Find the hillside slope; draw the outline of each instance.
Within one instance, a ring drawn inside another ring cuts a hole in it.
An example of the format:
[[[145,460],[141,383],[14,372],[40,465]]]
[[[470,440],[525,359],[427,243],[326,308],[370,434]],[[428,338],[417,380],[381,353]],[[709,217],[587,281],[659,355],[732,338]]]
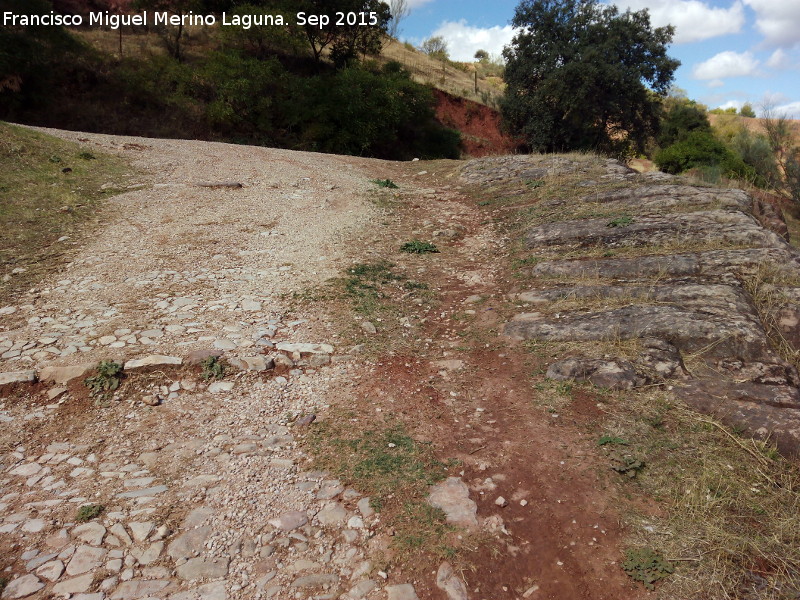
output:
[[[797,371],[792,363],[800,268],[796,251],[752,217],[752,201],[744,192],[695,187],[661,175],[637,175],[615,162],[592,156],[509,156],[469,161],[392,162],[241,146],[50,131],[86,151],[119,155],[153,180],[106,202],[101,226],[80,239],[75,256],[2,309],[0,336],[2,479],[0,486],[0,548],[8,598],[94,593],[93,600],[157,597],[172,600],[321,597],[434,599],[547,598],[623,600],[653,597],[638,581],[655,581],[660,598],[726,598],[743,589],[786,590],[797,586],[800,563],[794,509],[800,499],[795,466],[764,443],[737,437],[744,427],[760,439],[771,433],[788,456],[798,445]],[[118,360],[123,372],[96,368],[100,360]]]

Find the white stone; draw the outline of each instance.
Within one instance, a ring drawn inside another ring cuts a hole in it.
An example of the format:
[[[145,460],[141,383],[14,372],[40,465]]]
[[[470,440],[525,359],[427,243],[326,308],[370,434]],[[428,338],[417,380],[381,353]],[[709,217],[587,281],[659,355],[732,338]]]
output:
[[[45,584],[40,581],[35,575],[28,574],[11,581],[4,590],[2,596],[3,599],[15,599],[28,597],[45,587]]]

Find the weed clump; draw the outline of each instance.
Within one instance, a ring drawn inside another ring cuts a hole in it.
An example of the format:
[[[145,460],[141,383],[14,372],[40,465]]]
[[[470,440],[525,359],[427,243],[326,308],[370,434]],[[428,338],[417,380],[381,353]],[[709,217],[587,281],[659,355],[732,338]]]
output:
[[[382,188],[394,189],[398,189],[398,187],[392,180],[387,178],[388,179],[382,180],[380,179],[370,180],[375,184]]]
[[[435,245],[429,242],[425,242],[418,240],[413,240],[403,244],[400,249],[401,252],[417,254],[434,253],[438,253],[439,251]]]
[[[621,216],[612,220],[607,223],[607,227],[625,227],[631,225],[634,221],[632,217],[628,216]]]
[[[94,504],[82,505],[77,512],[75,519],[78,522],[86,522],[98,517],[103,512],[105,508],[103,505]]]
[[[651,591],[655,589],[655,583],[662,579],[667,577],[675,571],[675,567],[669,562],[650,548],[643,548],[639,549],[630,549],[625,552],[625,559],[621,566],[628,576],[635,581],[642,582],[647,589]]]
[[[85,379],[84,383],[89,390],[92,397],[100,400],[107,399],[112,393],[118,389],[122,378],[123,365],[112,360],[103,360],[98,365],[96,370],[97,374]]]
[[[220,380],[224,378],[227,368],[227,364],[225,360],[217,356],[210,356],[201,362],[201,378],[207,382],[213,380]]]

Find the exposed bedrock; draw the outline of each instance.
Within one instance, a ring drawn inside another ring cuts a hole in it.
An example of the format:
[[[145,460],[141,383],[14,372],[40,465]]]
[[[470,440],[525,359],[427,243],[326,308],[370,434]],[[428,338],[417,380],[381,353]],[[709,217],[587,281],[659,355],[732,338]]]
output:
[[[778,247],[756,248],[734,250],[713,250],[701,252],[660,255],[650,255],[629,258],[575,259],[559,259],[544,261],[536,265],[532,270],[532,275],[541,276],[581,278],[586,277],[605,277],[615,279],[635,279],[642,278],[699,276],[710,277],[724,277],[730,275],[751,275],[769,265],[782,270],[789,270],[800,275],[800,257],[785,243]]]
[[[579,200],[552,198],[547,205],[574,205],[573,213],[594,211],[590,206],[619,207],[621,217],[575,219],[532,225],[522,237],[527,250],[549,256],[527,271],[534,278],[529,288],[513,295],[521,311],[504,325],[503,333],[512,339],[575,342],[549,365],[547,376],[557,380],[586,380],[600,387],[632,390],[645,385],[666,383],[692,407],[763,439],[772,438],[784,453],[800,455],[800,377],[795,366],[800,342],[800,254],[777,233],[781,228],[763,226],[781,218],[743,191],[670,184],[633,185],[606,191],[599,185]],[[643,256],[597,257],[596,248],[627,248],[630,255],[638,246]],[[638,344],[626,344],[624,353],[619,341],[638,340]],[[596,255],[580,258],[584,248]],[[700,246],[702,250],[689,252],[685,249]]]
[[[607,218],[584,219],[543,224],[528,231],[525,240],[528,248],[547,246],[592,246],[601,245],[609,247],[678,244],[685,242],[755,247],[776,246],[785,243],[780,236],[763,228],[753,216],[739,211],[711,210],[686,213],[633,217],[630,223],[613,226],[614,221]]]

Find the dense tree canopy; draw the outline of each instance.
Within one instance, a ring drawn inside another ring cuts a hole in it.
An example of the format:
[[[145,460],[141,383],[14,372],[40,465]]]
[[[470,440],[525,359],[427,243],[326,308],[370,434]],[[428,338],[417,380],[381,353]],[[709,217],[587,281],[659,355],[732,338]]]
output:
[[[614,152],[635,148],[641,150],[647,138],[658,129],[659,96],[666,94],[679,62],[667,56],[666,50],[674,32],[672,27],[651,28],[647,10],[620,13],[617,7],[601,4],[595,0],[521,0],[511,24],[521,30],[505,50],[507,91],[502,106],[504,121],[510,132],[521,137],[533,151],[552,151],[587,149]]]

